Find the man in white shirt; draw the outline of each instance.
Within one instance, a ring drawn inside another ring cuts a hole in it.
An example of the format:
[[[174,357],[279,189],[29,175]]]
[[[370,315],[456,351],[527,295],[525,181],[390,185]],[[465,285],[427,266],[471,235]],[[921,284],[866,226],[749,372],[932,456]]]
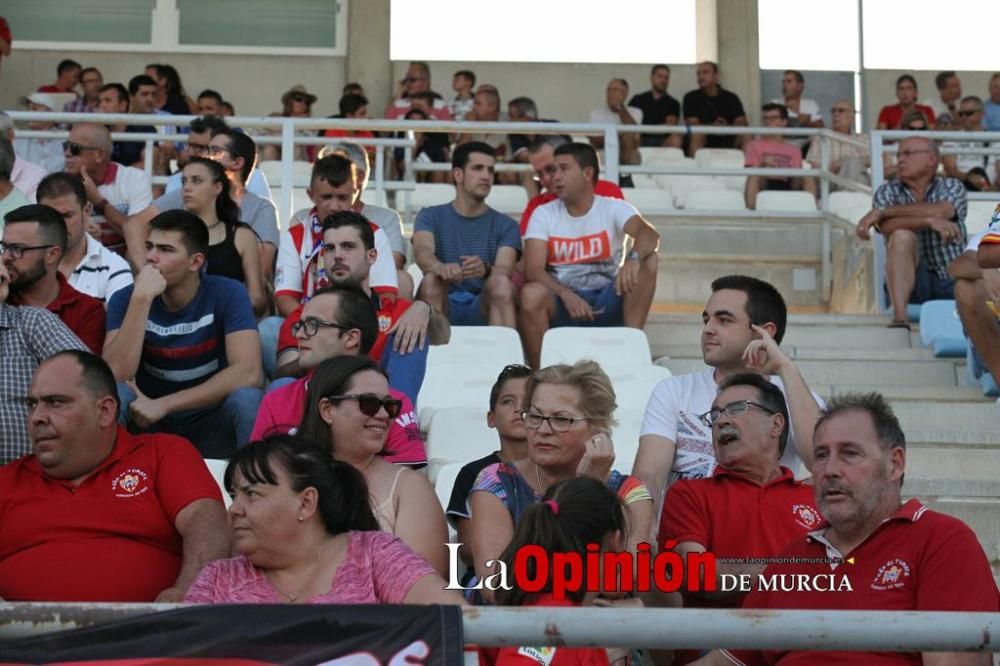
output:
[[[943,71],[936,75],[935,80],[938,96],[926,99],[923,104],[932,108],[936,117],[935,128],[941,130],[955,129],[959,124],[959,116],[957,107],[962,95],[961,81],[955,71]]]
[[[804,90],[804,78],[801,72],[797,70],[786,70],[783,75],[782,82],[782,99],[773,101],[784,105],[788,111],[788,127],[817,128],[824,126],[822,115],[819,105],[815,100],[801,97]],[[808,137],[793,137],[786,140],[802,148],[808,141]]]
[[[554,150],[556,170],[552,188],[559,199],[538,207],[531,216],[524,239],[524,262],[526,282],[521,292],[519,326],[529,366],[539,367],[542,337],[549,328],[555,326],[626,326],[640,329],[644,327],[656,287],[659,235],[630,203],[594,195],[599,169],[596,151],[584,143],[567,143]],[[634,240],[632,248],[626,255],[624,251],[626,236]]]
[[[4,225],[4,215],[22,206],[28,205],[28,200],[12,183],[11,176],[16,159],[12,143],[0,135],[0,233],[2,233]]]
[[[643,120],[643,111],[636,107],[626,105],[629,92],[628,82],[620,77],[610,80],[606,88],[606,99],[605,104],[591,111],[588,122],[598,124],[629,125],[641,125]],[[625,164],[640,164],[638,149],[640,141],[640,134],[633,132],[619,133],[620,161]],[[598,136],[590,137],[591,146],[599,150],[604,148],[604,136]]]
[[[64,166],[63,152],[60,139],[28,138],[12,139],[16,153],[19,158],[40,166],[48,173],[62,170]],[[57,105],[51,95],[38,91],[20,99],[21,103],[31,112],[53,112]],[[27,129],[42,131],[57,129],[56,123],[49,121],[32,121],[27,123]]]
[[[752,277],[733,275],[719,278],[712,283],[712,294],[704,310],[701,346],[706,368],[699,372],[675,376],[661,381],[654,389],[647,406],[640,434],[640,442],[632,473],[646,483],[656,501],[658,512],[665,491],[674,480],[711,477],[716,464],[711,431],[698,417],[710,410],[720,383],[733,374],[752,372],[765,375],[783,391],[791,418],[789,441],[780,463],[800,475],[799,462],[811,469],[813,431],[820,414],[821,400],[809,389],[796,366],[779,347],[786,328],[787,310],[781,294],[770,284]]]
[[[993,189],[994,183],[1000,182],[1000,171],[998,171],[996,155],[966,153],[962,154],[943,155],[941,161],[945,175],[962,181],[969,191],[987,191]],[[966,132],[983,132],[983,119],[984,103],[978,96],[967,96],[961,100],[956,114],[960,130]],[[990,148],[998,144],[985,141],[957,141],[942,143],[942,150],[946,153],[951,149],[974,148]]]

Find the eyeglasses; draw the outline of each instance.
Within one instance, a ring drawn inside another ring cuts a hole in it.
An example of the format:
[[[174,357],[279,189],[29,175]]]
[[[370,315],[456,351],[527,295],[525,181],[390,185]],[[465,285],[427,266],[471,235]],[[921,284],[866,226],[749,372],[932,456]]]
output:
[[[213,157],[218,156],[224,153],[231,153],[230,149],[224,146],[213,145],[209,145],[205,148],[208,155]]]
[[[853,113],[853,109],[847,108],[836,108],[836,107],[831,109],[832,114],[833,113]]]
[[[0,241],[0,257],[9,254],[15,259],[20,259],[26,251],[40,250],[55,247],[55,245],[49,244],[43,245],[29,246],[18,244],[7,244]]]
[[[723,414],[730,417],[738,416],[747,412],[752,405],[771,415],[778,413],[759,403],[749,400],[742,400],[730,403],[722,407],[714,407],[709,411],[699,416],[699,420],[707,426],[711,427],[720,419]]]
[[[380,408],[384,410],[389,418],[395,418],[400,413],[402,406],[402,401],[398,399],[381,397],[375,394],[367,393],[362,394],[350,394],[326,396],[329,401],[350,400],[357,400],[359,409],[364,415],[371,417],[376,416]]]
[[[555,432],[566,432],[570,430],[576,422],[589,420],[589,417],[544,416],[534,412],[523,412],[521,416],[526,427],[536,430],[541,428],[543,422],[548,422],[550,429]]]
[[[86,146],[72,142],[67,141],[62,144],[64,152],[69,152],[71,156],[79,156],[82,152],[90,150],[100,150],[100,147]]]
[[[293,336],[298,336],[300,332],[304,331],[307,338],[310,338],[316,335],[321,327],[335,328],[344,331],[353,330],[349,327],[312,317],[307,317],[292,324],[291,329]]]
[[[957,115],[961,117],[969,117],[977,114],[982,112],[979,110],[960,110]]]
[[[188,152],[193,153],[199,154],[203,154],[209,151],[210,147],[208,144],[201,144],[188,141],[187,144]]]
[[[898,158],[908,158],[920,153],[932,153],[933,151],[926,149],[910,149],[908,150],[903,150],[898,152]]]

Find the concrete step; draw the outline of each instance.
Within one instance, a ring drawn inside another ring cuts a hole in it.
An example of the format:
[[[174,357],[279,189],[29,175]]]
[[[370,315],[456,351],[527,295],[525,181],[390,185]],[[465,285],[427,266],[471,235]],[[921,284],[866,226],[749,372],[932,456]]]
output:
[[[763,222],[755,220],[750,224],[748,220],[729,222],[709,222],[703,220],[654,224],[661,237],[661,256],[669,257],[702,256],[708,253],[753,259],[760,256],[809,256],[819,259],[822,241],[820,221],[793,224]],[[835,234],[843,234],[843,230],[836,230]]]
[[[703,305],[709,295],[709,285],[718,277],[730,274],[744,274],[768,281],[780,290],[788,305],[801,307],[823,305],[821,288],[819,254],[793,255],[746,256],[735,254],[714,254],[663,256],[660,261],[655,298],[656,304],[692,304]]]
[[[992,405],[992,399],[986,399],[978,388],[951,385],[917,386],[886,384],[871,384],[842,383],[829,386],[810,384],[811,388],[823,397],[847,393],[868,392],[874,391],[880,393],[895,405],[907,401],[931,401],[951,404],[965,402],[987,402]]]
[[[789,322],[783,344],[798,349],[851,349],[884,350],[909,349],[921,346],[911,344],[910,333],[904,329],[890,329],[886,327],[884,318],[879,324],[844,325],[828,323],[804,324]],[[644,329],[652,345],[700,345],[702,326],[700,321],[667,320],[651,316]]]
[[[987,434],[992,436],[992,441],[1000,441],[1000,407],[990,402],[950,404],[945,407],[933,401],[913,401],[894,405],[896,414],[907,429],[927,431],[949,431]],[[1000,466],[1000,455],[996,460]],[[1000,444],[996,450],[1000,454]]]

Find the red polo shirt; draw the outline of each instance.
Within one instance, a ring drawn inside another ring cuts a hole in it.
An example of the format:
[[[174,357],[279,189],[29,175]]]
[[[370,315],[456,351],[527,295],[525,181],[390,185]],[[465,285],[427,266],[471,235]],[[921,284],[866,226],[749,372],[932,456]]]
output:
[[[994,613],[1000,611],[1000,598],[989,563],[976,536],[970,528],[955,518],[929,510],[914,498],[905,504],[850,553],[841,555],[824,537],[828,524],[791,544],[779,557],[786,558],[853,558],[853,563],[845,562],[833,567],[828,563],[781,563],[768,566],[764,574],[845,575],[853,591],[816,592],[784,591],[751,592],[742,606],[749,609],[920,611],[962,611]],[[735,664],[756,665],[781,664],[785,666],[816,664],[816,652],[725,650]],[[917,653],[824,652],[824,663],[871,665],[921,664],[921,656]]]
[[[63,275],[57,271],[57,277],[59,284],[59,292],[56,298],[45,307],[58,316],[66,326],[84,342],[91,351],[98,355],[102,353],[106,330],[106,312],[102,303],[94,297],[80,292],[70,285]],[[16,305],[24,305],[23,301],[16,295],[12,293],[10,303]]]
[[[119,425],[114,450],[79,486],[47,476],[32,454],[0,468],[0,596],[8,601],[127,602],[149,602],[175,583],[182,561],[182,540],[174,525],[177,514],[192,502],[205,498],[222,501],[219,488],[196,449],[183,438],[162,433],[133,436]]]
[[[522,214],[520,222],[520,230],[522,237],[526,232],[531,215],[537,207],[555,200],[558,197],[553,193],[546,191],[532,198],[528,203]],[[595,195],[625,200],[624,195],[619,186],[609,181],[603,180],[598,180],[594,190]]]

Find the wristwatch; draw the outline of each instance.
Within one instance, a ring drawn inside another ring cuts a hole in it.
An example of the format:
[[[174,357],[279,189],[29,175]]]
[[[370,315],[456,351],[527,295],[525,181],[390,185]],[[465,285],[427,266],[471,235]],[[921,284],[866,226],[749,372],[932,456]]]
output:
[[[625,257],[625,261],[636,260],[640,260],[641,258],[639,252],[633,249],[628,252]]]

